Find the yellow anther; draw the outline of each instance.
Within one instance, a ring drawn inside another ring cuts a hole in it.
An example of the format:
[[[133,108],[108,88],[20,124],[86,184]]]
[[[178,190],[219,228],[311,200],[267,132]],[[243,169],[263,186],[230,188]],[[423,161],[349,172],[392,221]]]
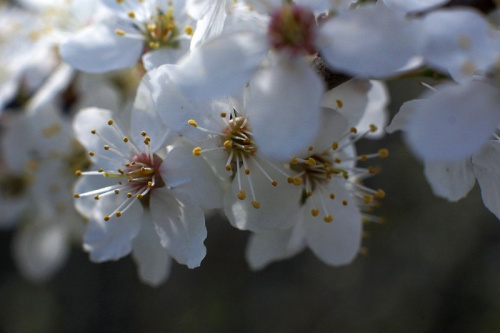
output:
[[[313,146],[309,146],[308,149],[308,151],[310,151],[314,150],[314,147]]]
[[[330,193],[329,197],[331,198],[329,199],[333,199],[331,200],[335,199],[335,195],[332,193]]]
[[[105,171],[103,170],[105,169],[101,168],[97,171],[101,173]]]
[[[188,119],[188,124],[194,127],[198,127],[198,125],[196,121],[192,119],[190,119],[189,121]]]
[[[186,26],[184,30],[187,35],[192,36],[194,32],[194,30],[192,26],[188,25],[189,26]]]
[[[329,223],[333,221],[333,217],[332,215],[328,215],[323,218],[324,222]]]
[[[224,118],[228,115],[224,112],[223,112],[219,114],[221,115],[220,116],[223,118]]]
[[[288,177],[287,180],[288,183],[290,184],[294,182],[294,181],[293,177]]]
[[[202,151],[202,148],[200,147],[195,147],[192,152],[193,155],[196,156],[200,156]]]
[[[315,217],[319,215],[319,209],[313,209],[311,210],[311,214],[314,218]]]
[[[374,197],[371,195],[366,194],[364,195],[363,196],[363,200],[365,204],[369,204],[373,202]]]
[[[80,198],[80,195],[78,193],[74,193],[74,198]]]
[[[156,49],[160,48],[160,43],[155,41],[150,41],[149,43],[149,47],[152,49]]]
[[[351,133],[356,134],[357,133],[357,129],[355,127],[351,127],[350,130]]]
[[[115,33],[120,36],[125,36],[125,34],[126,34],[124,30],[120,29],[115,29]]]
[[[308,197],[311,197],[312,195],[312,191],[309,191],[306,193]]]
[[[93,151],[90,151],[88,154],[93,157],[95,154]]]
[[[108,120],[107,124],[111,126],[112,124],[113,126],[114,122],[111,118],[110,120]]]
[[[246,194],[244,190],[240,190],[238,194],[237,193],[237,198],[241,200],[244,200],[246,198]]]
[[[341,100],[337,99],[336,102],[338,110],[339,109],[343,107],[343,102]]]
[[[346,206],[348,205],[348,201],[347,200],[343,200],[342,203],[345,207]]]
[[[389,156],[389,152],[388,149],[380,149],[378,152],[378,153],[380,157],[381,158],[385,158]]]
[[[278,182],[273,180],[271,184],[273,185],[271,186],[277,186],[278,183],[276,183]]]
[[[99,195],[95,195],[94,198],[95,200],[99,200],[100,199]]]
[[[259,209],[260,207],[260,203],[257,201],[252,201],[252,205],[255,209]]]
[[[128,11],[127,15],[128,15],[129,18],[134,19],[135,17],[135,13],[132,11]]]
[[[141,136],[145,137],[147,134],[145,131],[141,131]]]
[[[124,137],[123,140],[125,143],[129,142],[129,138],[128,137]]]
[[[96,129],[92,129],[91,132],[91,133],[95,135],[97,133]]]
[[[369,127],[370,128],[370,132],[374,133],[375,132],[379,129],[378,128],[376,125],[372,124],[370,124]]]
[[[130,192],[127,193],[127,198],[130,198],[134,195]]]
[[[141,194],[137,194],[136,198],[140,200],[141,199],[143,198],[143,195]]]
[[[247,137],[242,141],[246,144],[250,144],[251,142],[250,138],[248,137]]]
[[[231,171],[232,167],[231,169],[231,165],[227,164],[226,163],[225,168],[227,171]]]
[[[298,159],[297,161],[296,157],[292,157],[290,161],[290,164],[294,165],[298,164]]]
[[[368,157],[367,156],[363,154],[363,156],[362,154],[359,158],[360,161],[365,162],[366,161]]]
[[[302,183],[302,179],[299,177],[294,177],[293,180],[293,184],[296,185],[301,185]]]
[[[332,148],[333,150],[337,150],[339,146],[337,142],[333,142],[332,144]]]
[[[334,160],[335,161],[333,162],[338,164],[342,162],[343,161],[339,158],[335,158]]]
[[[110,219],[110,217],[108,216],[104,216],[104,220],[107,221],[111,220]]]
[[[115,213],[116,217],[121,217],[122,215],[123,214],[119,211],[118,211]]]
[[[117,169],[117,170],[120,174],[124,175],[125,171],[122,169]]]
[[[371,174],[375,174],[379,172],[379,168],[377,167],[372,166],[368,167],[368,172]]]
[[[305,161],[305,164],[312,166],[315,166],[316,164],[316,160],[314,158],[310,157],[309,159]]]
[[[223,146],[227,149],[228,149],[232,148],[232,144],[230,140],[226,140],[223,144]]]
[[[245,169],[244,172],[247,176],[248,175],[250,174],[250,169]]]
[[[149,32],[154,32],[156,30],[157,26],[155,23],[151,23],[147,24],[147,27],[146,27]]]
[[[109,150],[110,148],[110,146],[109,145],[105,145],[103,146],[105,150]]]
[[[378,198],[384,198],[386,194],[384,193],[386,192],[381,189],[379,189],[375,195]]]
[[[76,170],[75,173],[75,175],[80,176],[82,175],[82,171],[80,170]]]

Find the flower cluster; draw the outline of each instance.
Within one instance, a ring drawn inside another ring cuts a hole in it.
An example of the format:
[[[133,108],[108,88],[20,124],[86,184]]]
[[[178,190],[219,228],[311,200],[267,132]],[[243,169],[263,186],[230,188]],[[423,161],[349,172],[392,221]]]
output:
[[[26,0],[0,7],[0,104],[3,152],[0,173],[0,226],[20,226],[13,251],[22,272],[34,280],[46,280],[63,264],[70,243],[81,244],[93,262],[116,260],[131,253],[144,283],[159,285],[169,276],[172,259],[190,268],[198,267],[207,253],[205,216],[221,209],[233,227],[251,232],[245,256],[251,268],[260,269],[272,262],[293,256],[307,247],[326,264],[335,266],[350,263],[360,251],[364,221],[381,221],[369,212],[386,194],[363,184],[364,180],[378,173],[377,160],[389,156],[383,147],[374,152],[357,152],[357,141],[382,137],[387,121],[388,92],[383,80],[422,75],[449,82],[426,84],[430,91],[418,100],[406,102],[387,130],[405,130],[411,147],[425,160],[427,176],[436,194],[454,201],[464,196],[478,178],[486,206],[500,217],[496,187],[499,113],[494,110],[499,101],[499,37],[493,21],[472,9],[440,8],[445,1],[265,0],[153,0],[37,1]]]

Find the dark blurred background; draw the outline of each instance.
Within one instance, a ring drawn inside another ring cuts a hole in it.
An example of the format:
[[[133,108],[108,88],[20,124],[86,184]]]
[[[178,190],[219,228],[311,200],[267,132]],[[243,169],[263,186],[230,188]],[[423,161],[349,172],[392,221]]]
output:
[[[337,268],[324,265],[308,250],[291,259],[273,264],[258,272],[250,271],[243,258],[248,234],[234,229],[219,215],[208,220],[207,256],[200,267],[194,270],[175,264],[169,280],[159,288],[148,287],[138,281],[135,265],[129,257],[112,263],[92,264],[81,248],[75,248],[66,266],[47,284],[37,285],[24,280],[17,272],[10,254],[13,232],[0,232],[0,332],[314,332],[500,332],[500,226],[500,222],[483,206],[477,185],[466,199],[454,204],[434,197],[423,175],[421,164],[408,153],[400,137],[397,133],[379,141],[363,141],[358,151],[370,153],[384,146],[390,150],[390,157],[380,161],[382,173],[369,180],[368,185],[374,188],[383,188],[388,194],[375,213],[387,221],[382,224],[368,224],[365,229],[369,235],[363,242],[368,251],[368,255],[361,255],[349,266]],[[416,80],[408,80],[394,84],[391,109],[394,114],[402,100],[414,95],[419,86]]]

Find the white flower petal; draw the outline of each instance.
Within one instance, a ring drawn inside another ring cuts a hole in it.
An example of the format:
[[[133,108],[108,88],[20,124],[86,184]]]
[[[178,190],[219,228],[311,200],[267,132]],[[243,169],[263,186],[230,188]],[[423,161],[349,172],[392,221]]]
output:
[[[230,2],[226,0],[217,0],[212,2],[212,4],[209,8],[207,5],[208,1],[203,1],[206,7],[194,14],[199,17],[197,22],[195,31],[191,41],[191,49],[195,48],[205,41],[215,37],[221,34],[223,29],[225,20],[227,15],[228,6]],[[203,14],[200,13],[204,10]]]
[[[170,131],[161,120],[158,114],[154,109],[154,103],[151,96],[150,90],[147,85],[148,79],[147,75],[146,75],[139,86],[131,113],[131,134],[133,141],[140,147],[144,147],[143,142],[144,138],[141,133],[146,132],[151,139],[150,146],[152,151],[155,152],[166,146],[169,141],[175,139],[176,135]]]
[[[270,181],[263,175],[251,159],[246,162],[251,172],[249,176],[244,174],[243,170],[240,170],[241,188],[246,194],[246,199],[241,200],[236,197],[240,191],[236,175],[224,197],[224,210],[231,224],[235,227],[242,230],[250,230],[256,232],[260,232],[279,229],[287,229],[296,224],[299,217],[299,204],[301,193],[301,187],[286,183],[286,180],[280,181],[284,177],[273,169],[269,167],[262,161],[259,162],[265,169],[272,179],[278,181],[277,186],[272,186]],[[252,205],[253,199],[249,182],[251,178],[255,195],[255,201],[260,202],[260,209],[255,209]]]
[[[335,198],[328,203],[328,212],[333,215],[334,220],[329,223],[324,222],[321,216],[313,217],[310,212],[312,208],[318,208],[312,206],[310,200],[306,201],[304,208],[304,213],[305,217],[303,221],[306,235],[307,244],[318,257],[327,264],[336,266],[350,263],[359,251],[361,242],[362,226],[361,215],[359,209],[354,199],[343,189],[344,181],[334,179],[329,182],[330,191],[335,194]],[[341,202],[346,199],[349,205],[345,206]]]
[[[497,60],[498,53],[490,26],[484,17],[474,10],[462,8],[453,8],[434,11],[425,16],[423,20],[424,34],[425,36],[423,48],[423,54],[427,62],[438,69],[449,72],[455,80],[471,80],[473,75],[476,71],[485,70]]]
[[[160,241],[150,217],[149,212],[145,212],[145,221],[141,224],[141,228],[139,233],[133,242],[132,256],[138,266],[140,279],[144,282],[153,286],[157,286],[163,283],[168,277],[170,273],[172,261],[166,249],[160,245]]]
[[[464,158],[474,153],[492,134],[499,122],[500,116],[496,106],[500,104],[500,96],[497,89],[484,82],[474,81],[465,86],[451,85],[453,84],[443,85],[441,89],[427,98],[416,103],[414,112],[407,129],[408,141],[414,151],[424,159],[433,160],[456,160]]]
[[[413,100],[406,102],[401,106],[399,111],[394,117],[389,125],[385,129],[387,133],[391,134],[396,131],[402,130],[406,130],[412,118],[416,108],[418,108],[421,101],[420,99],[418,100]]]
[[[197,141],[207,140],[208,134],[188,124],[189,119],[195,120],[199,126],[210,130],[219,131],[223,128],[224,124],[220,116],[220,112],[213,112],[209,102],[188,97],[181,90],[177,83],[172,80],[172,73],[178,70],[175,65],[165,65],[150,72],[147,79],[143,80],[143,84],[147,86],[151,94],[155,106],[155,110],[166,125],[173,130],[180,133],[192,140]],[[218,124],[218,128],[213,126]]]
[[[268,47],[266,39],[262,35],[248,31],[220,36],[208,41],[192,51],[190,55],[179,61],[179,68],[171,73],[173,80],[179,84],[184,93],[188,96],[198,98],[211,98],[224,96],[239,92],[251,77],[266,54]]]
[[[323,106],[329,108],[335,109],[347,119],[350,126],[356,126],[360,120],[362,118],[368,103],[368,93],[372,87],[370,80],[354,78],[329,91],[324,94]]]
[[[446,162],[436,161],[424,161],[424,173],[432,189],[433,193],[437,196],[445,198],[451,201],[457,201],[465,197],[475,184],[475,177],[470,160],[470,156],[462,160]]]
[[[445,4],[449,0],[383,0],[384,3],[390,8],[401,10],[405,12],[415,12],[422,11]]]
[[[299,246],[291,247],[289,246],[292,230],[278,231],[271,231],[253,234],[251,235],[246,248],[245,257],[252,270],[260,270],[272,262],[292,257],[303,249],[305,245],[303,241]]]
[[[381,5],[367,5],[356,9],[342,12],[320,27],[319,48],[324,60],[332,67],[356,76],[369,77],[385,77],[395,74],[409,63],[418,54],[420,33],[418,24],[405,17],[404,13],[392,11]]]
[[[60,48],[61,55],[65,61],[73,67],[79,70],[92,73],[101,73],[120,69],[130,67],[137,63],[143,51],[143,40],[116,35],[114,27],[101,24],[85,28],[62,44]]]
[[[108,121],[114,119],[113,113],[108,110],[96,108],[87,108],[79,111],[75,116],[73,122],[73,126],[76,136],[80,142],[87,150],[97,153],[92,159],[95,165],[106,170],[115,170],[123,167],[123,163],[129,162],[129,160],[118,155],[106,154],[116,160],[109,160],[98,155],[105,153],[104,146],[110,143],[101,138],[103,137],[110,141],[117,150],[125,154],[131,151],[132,147],[130,143],[125,143],[122,136],[111,126],[108,125]],[[99,135],[92,134],[93,129],[97,131]]]
[[[69,247],[66,230],[58,225],[52,225],[31,225],[20,230],[15,236],[13,244],[14,257],[21,273],[30,280],[37,282],[43,282],[50,278],[61,268],[69,254]]]
[[[207,235],[204,214],[199,204],[188,194],[179,190],[170,190],[166,188],[155,189],[155,193],[151,196],[150,209],[155,225],[156,231],[160,237],[161,245],[166,248],[169,254],[178,262],[186,265],[190,268],[198,267],[206,254],[206,249],[203,243]]]
[[[207,209],[222,208],[223,189],[221,181],[204,158],[203,156],[195,157],[192,153],[194,146],[183,140],[179,140],[167,154],[161,166],[161,174],[163,179],[167,185],[184,191],[191,194],[195,200],[199,202],[202,207]]]
[[[89,252],[91,261],[100,262],[111,260],[117,260],[131,252],[132,248],[132,242],[139,232],[142,223],[148,223],[148,221],[143,221],[143,208],[140,202],[136,202],[119,218],[112,216],[109,221],[104,221],[104,216],[112,213],[117,206],[116,200],[106,200],[111,197],[106,197],[99,200],[93,216],[89,220],[84,238],[84,247],[85,251]]]
[[[313,145],[314,152],[324,152],[331,149],[333,143],[339,141],[342,137],[350,125],[343,115],[336,111],[331,109],[323,108],[321,115],[322,115],[320,128],[317,134],[317,137]]]
[[[149,71],[162,65],[167,64],[173,64],[177,62],[189,49],[189,40],[179,40],[179,48],[167,48],[165,47],[150,51],[145,54],[142,58],[145,69]]]
[[[387,109],[389,101],[389,94],[384,83],[383,82],[371,80],[372,85],[370,90],[368,93],[368,103],[363,116],[356,125],[358,132],[364,132],[369,131],[371,125],[375,125],[378,129],[374,132],[371,132],[365,137],[373,139],[380,138],[385,134],[384,129],[388,123],[389,113]]]
[[[260,154],[276,160],[287,161],[293,156],[306,152],[316,137],[320,124],[320,117],[324,86],[322,81],[316,74],[302,59],[290,60],[281,59],[278,63],[258,72],[250,84],[247,108],[247,115]]]
[[[474,173],[477,179],[481,189],[482,200],[486,207],[500,219],[500,171],[499,167],[500,159],[500,147],[498,139],[486,143],[479,152],[472,157],[472,161],[474,169]]]

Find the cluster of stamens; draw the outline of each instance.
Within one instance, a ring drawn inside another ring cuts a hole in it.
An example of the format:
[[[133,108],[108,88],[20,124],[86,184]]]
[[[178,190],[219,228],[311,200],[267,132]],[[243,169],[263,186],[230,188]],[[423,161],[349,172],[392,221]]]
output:
[[[89,157],[99,157],[116,162],[117,166],[123,166],[113,170],[105,170],[101,168],[96,171],[85,171],[77,170],[75,175],[82,176],[102,176],[108,178],[117,178],[117,184],[82,193],[75,193],[73,197],[77,198],[91,196],[96,200],[112,195],[118,196],[125,195],[123,200],[111,214],[104,216],[104,221],[109,221],[112,216],[121,217],[123,213],[127,210],[137,201],[147,204],[152,189],[166,186],[159,172],[159,168],[162,162],[161,158],[152,152],[150,145],[151,139],[146,132],[140,132],[146,149],[140,150],[127,136],[123,135],[123,131],[117,126],[113,120],[109,120],[108,123],[129,147],[129,152],[125,153],[121,151],[109,140],[94,129],[90,132],[98,137],[106,143],[103,147],[104,152],[89,151]]]
[[[223,150],[229,155],[225,165],[225,169],[232,173],[233,179],[238,182],[239,191],[236,197],[241,200],[245,200],[247,196],[246,192],[242,188],[242,178],[241,173],[243,173],[248,182],[252,198],[252,206],[256,209],[260,208],[260,203],[256,198],[252,180],[251,171],[248,165],[248,160],[252,158],[252,161],[263,175],[269,180],[272,186],[277,186],[277,181],[270,176],[259,161],[260,160],[268,166],[273,167],[287,177],[285,173],[274,166],[266,160],[259,158],[256,154],[258,148],[252,138],[252,133],[246,117],[240,116],[234,111],[228,118],[226,113],[220,113],[225,122],[225,128],[220,132],[211,131],[200,127],[195,120],[189,120],[188,124],[202,131],[218,136],[220,145],[215,148],[202,149],[200,146],[193,149],[193,156],[199,156],[203,153],[215,150]]]
[[[344,163],[350,161],[366,161],[372,158],[384,158],[388,156],[388,149],[380,149],[377,153],[371,154],[364,154],[356,156],[345,156],[342,151],[350,145],[352,145],[370,132],[374,132],[378,129],[372,124],[370,130],[359,135],[354,127],[349,130],[339,142],[333,142],[330,149],[324,152],[315,152],[314,146],[309,147],[308,152],[305,158],[293,157],[289,163],[291,170],[296,172],[295,177],[288,177],[288,183],[303,187],[302,195],[300,203],[305,204],[306,200],[315,200],[314,205],[318,207],[311,209],[311,216],[316,217],[320,215],[320,207],[324,215],[323,220],[328,223],[333,221],[334,217],[329,213],[327,201],[336,199],[336,195],[327,190],[325,184],[335,177],[340,177],[345,180],[345,188],[352,193],[354,197],[360,199],[362,205],[367,206],[374,204],[376,198],[382,198],[386,195],[382,189],[375,190],[362,185],[359,180],[376,173],[378,169],[374,167],[362,168]],[[350,201],[343,199],[341,204],[346,207]],[[318,194],[313,197],[313,192]]]
[[[133,27],[140,33],[137,35],[128,33],[121,29],[116,29],[115,33],[119,35],[134,38],[144,39],[149,50],[153,50],[161,48],[179,48],[179,38],[180,32],[178,27],[175,22],[174,11],[171,4],[169,2],[169,9],[166,11],[156,7],[152,13],[146,8],[147,4],[143,6],[144,10],[139,13],[131,9],[127,11],[127,16],[132,22]],[[187,25],[184,29],[185,33],[190,36],[193,34],[193,27]],[[115,0],[120,4],[126,7],[128,5],[126,0]]]

